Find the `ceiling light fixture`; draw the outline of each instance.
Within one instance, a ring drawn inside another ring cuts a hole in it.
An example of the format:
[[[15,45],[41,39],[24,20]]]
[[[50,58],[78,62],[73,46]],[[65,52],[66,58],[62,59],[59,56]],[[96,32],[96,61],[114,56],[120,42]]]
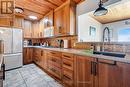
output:
[[[18,13],[23,13],[25,11],[23,9],[19,7],[15,7],[15,12]]]
[[[103,2],[100,0],[99,7],[99,9],[98,7],[94,13],[94,16],[100,16],[105,15],[109,12],[108,11],[104,6],[103,8]]]
[[[35,16],[29,16],[30,19],[36,20],[38,18]]]

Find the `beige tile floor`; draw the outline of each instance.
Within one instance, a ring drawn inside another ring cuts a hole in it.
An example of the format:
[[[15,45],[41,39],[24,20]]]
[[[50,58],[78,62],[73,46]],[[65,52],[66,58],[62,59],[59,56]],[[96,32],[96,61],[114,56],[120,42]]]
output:
[[[6,73],[6,75],[4,83],[4,87],[64,87],[48,75],[34,64],[28,64],[30,65],[26,65],[21,68],[19,68],[14,70],[6,71],[5,75]]]

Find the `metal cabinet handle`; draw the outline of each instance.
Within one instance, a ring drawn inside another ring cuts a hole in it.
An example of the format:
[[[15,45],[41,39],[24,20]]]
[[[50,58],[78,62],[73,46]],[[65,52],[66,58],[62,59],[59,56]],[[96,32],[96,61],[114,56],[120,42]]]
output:
[[[110,61],[102,60],[98,60],[98,63],[106,64],[111,65],[116,65],[117,62],[115,61]]]
[[[95,62],[93,62],[93,75],[96,76],[97,74],[97,63]]]
[[[5,64],[2,65],[3,69],[3,80],[5,80]]]
[[[71,66],[72,65],[64,62],[63,64],[67,66]]]
[[[64,78],[71,80],[71,78],[67,77],[69,76],[63,75]]]
[[[56,60],[55,59],[51,59],[51,61],[56,62]]]
[[[64,55],[62,56],[69,58],[70,58],[70,56]]]
[[[43,51],[41,51],[41,56],[43,56]]]
[[[93,74],[93,62],[91,60],[91,74]]]
[[[97,75],[97,62],[91,62],[91,74],[95,76]]]

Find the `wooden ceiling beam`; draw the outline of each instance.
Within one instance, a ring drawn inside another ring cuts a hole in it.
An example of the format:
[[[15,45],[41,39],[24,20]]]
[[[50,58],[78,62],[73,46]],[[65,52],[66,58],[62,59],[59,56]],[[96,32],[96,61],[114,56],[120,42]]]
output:
[[[58,7],[60,7],[58,5],[54,3],[49,0],[43,0],[54,5]]]

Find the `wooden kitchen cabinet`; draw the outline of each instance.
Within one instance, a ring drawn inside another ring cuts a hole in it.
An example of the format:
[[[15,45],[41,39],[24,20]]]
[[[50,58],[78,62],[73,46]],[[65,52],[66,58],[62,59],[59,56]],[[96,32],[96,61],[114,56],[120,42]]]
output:
[[[56,9],[55,8],[54,15],[54,33],[56,36],[59,35],[73,35],[77,32],[74,31],[76,30],[75,27],[76,11],[75,12],[76,8],[75,3],[71,0],[67,0],[66,3],[65,3],[61,6]]]
[[[62,75],[62,79],[65,86],[70,87],[74,87],[74,55],[69,53],[62,53],[62,71],[63,71]]]
[[[13,18],[5,18],[7,17],[3,18],[5,17],[2,18],[1,16],[0,21],[0,26],[3,27],[9,27],[13,26]]]
[[[47,57],[48,61],[47,59],[48,67],[48,72],[50,73],[57,78],[61,80],[62,78],[62,60],[61,53],[56,51],[48,51],[48,56],[47,54],[48,59]]]
[[[24,38],[32,38],[32,22],[27,20],[24,20],[24,30],[23,28],[24,32]]]
[[[23,51],[23,63],[26,64],[32,63],[33,59],[32,61],[33,53],[33,48],[24,48]]]
[[[47,14],[44,16],[44,29],[49,28],[47,27],[52,27],[53,25],[53,20],[54,14],[53,10],[51,11]]]
[[[1,16],[0,20],[0,26],[5,27],[10,27],[23,28],[23,26],[24,18],[20,16],[15,16],[15,18],[11,17],[6,17],[8,18],[4,17],[2,18]]]
[[[97,75],[98,79],[98,83],[99,85],[95,87],[130,87],[130,82],[129,84],[130,79],[129,76],[130,70],[129,66],[130,68],[130,64],[127,64],[114,61],[105,60],[99,59],[98,62],[98,73]]]
[[[44,53],[43,49],[35,48],[34,49],[33,53],[34,51],[33,56],[33,61],[40,66],[43,67],[43,61]]]
[[[48,59],[47,60],[48,56],[47,58],[48,52],[47,50],[44,50],[43,63],[43,67],[42,65],[43,69],[48,70],[48,65],[47,61]]]
[[[94,59],[94,58],[87,57],[81,56],[75,56],[74,60],[75,58],[75,78],[74,76],[75,82],[75,86],[73,87],[94,87],[94,71],[93,67],[95,62]]]
[[[15,16],[13,26],[17,28],[22,28],[23,30],[24,26],[24,18],[20,16]]]
[[[43,32],[41,28],[40,23],[39,21],[35,21],[37,22],[33,22],[32,25],[32,38],[42,38],[43,36]]]

